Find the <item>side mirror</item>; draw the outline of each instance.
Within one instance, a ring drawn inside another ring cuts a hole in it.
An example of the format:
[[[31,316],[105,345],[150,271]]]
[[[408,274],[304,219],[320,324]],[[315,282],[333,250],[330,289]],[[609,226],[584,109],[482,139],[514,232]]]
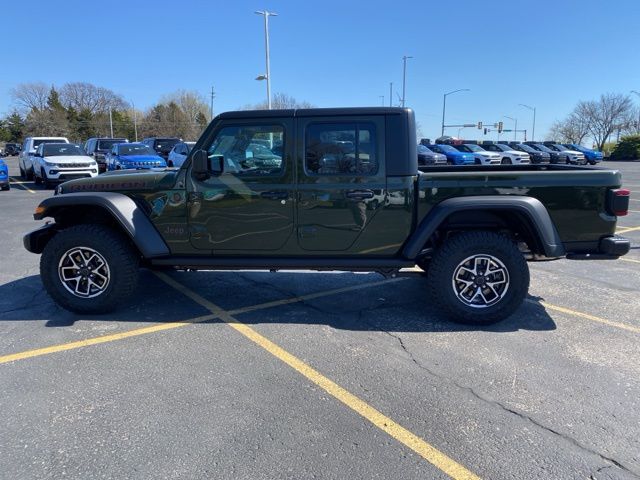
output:
[[[196,178],[203,180],[208,178],[212,175],[221,175],[224,171],[224,157],[221,155],[214,155],[210,157],[208,156],[208,152],[204,150],[198,150],[192,153],[192,171]]]

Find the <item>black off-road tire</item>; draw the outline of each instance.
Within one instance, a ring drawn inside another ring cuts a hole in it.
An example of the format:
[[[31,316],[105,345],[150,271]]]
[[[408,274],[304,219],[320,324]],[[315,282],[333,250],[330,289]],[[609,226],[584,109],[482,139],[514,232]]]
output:
[[[443,246],[436,251],[429,264],[428,275],[430,298],[438,310],[455,322],[473,325],[489,325],[505,319],[517,310],[522,303],[528,291],[529,283],[529,270],[526,261],[514,242],[507,237],[498,233],[483,231],[475,231],[457,234],[446,241]],[[497,302],[481,307],[470,306],[462,301],[458,296],[454,279],[455,273],[466,258],[482,258],[482,256],[490,256],[502,263],[508,275],[508,287]]]
[[[135,292],[138,283],[139,273],[139,257],[137,253],[122,234],[108,227],[100,225],[89,224],[70,227],[56,234],[47,244],[42,254],[40,262],[40,272],[42,281],[45,288],[54,301],[64,308],[73,312],[87,314],[100,314],[112,311],[118,307],[131,295]],[[68,291],[60,277],[59,268],[61,260],[68,252],[77,247],[81,247],[91,249],[101,255],[108,265],[109,275],[109,282],[101,293],[91,298],[82,298]]]

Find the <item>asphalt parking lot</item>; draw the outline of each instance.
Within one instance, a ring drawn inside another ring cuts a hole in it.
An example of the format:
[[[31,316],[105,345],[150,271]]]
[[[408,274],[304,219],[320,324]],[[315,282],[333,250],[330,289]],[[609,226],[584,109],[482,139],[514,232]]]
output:
[[[377,274],[232,272],[158,273],[144,271],[135,300],[112,315],[80,317],[58,308],[44,292],[38,274],[38,257],[22,249],[22,234],[38,226],[31,216],[37,203],[53,193],[17,178],[17,157],[8,157],[13,189],[0,193],[2,212],[0,279],[0,478],[219,478],[252,479],[351,478],[621,479],[640,478],[640,196],[632,196],[630,214],[619,221],[619,233],[633,240],[631,254],[617,261],[560,261],[531,264],[530,298],[511,319],[487,328],[469,328],[445,321],[430,307],[423,278],[384,279]],[[604,166],[622,170],[626,187],[640,193],[640,163],[606,162]]]

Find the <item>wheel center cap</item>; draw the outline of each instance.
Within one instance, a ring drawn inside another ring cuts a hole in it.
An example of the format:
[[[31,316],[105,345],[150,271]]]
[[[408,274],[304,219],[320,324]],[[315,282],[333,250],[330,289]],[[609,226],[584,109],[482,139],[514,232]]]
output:
[[[484,286],[486,282],[486,280],[484,276],[477,276],[475,279],[475,284],[478,286]]]
[[[85,267],[84,267],[80,269],[80,272],[81,276],[86,277],[89,275],[89,270]]]

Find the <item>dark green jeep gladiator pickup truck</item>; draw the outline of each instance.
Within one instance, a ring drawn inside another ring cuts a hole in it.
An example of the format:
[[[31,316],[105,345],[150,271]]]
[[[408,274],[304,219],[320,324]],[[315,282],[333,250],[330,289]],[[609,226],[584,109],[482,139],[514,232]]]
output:
[[[408,108],[342,108],[293,110],[226,112],[213,119],[180,169],[124,170],[64,183],[36,208],[35,218],[56,220],[24,236],[24,246],[31,252],[41,254],[41,278],[47,291],[63,308],[82,313],[99,313],[114,309],[135,290],[139,267],[187,269],[293,269],[371,271],[394,277],[403,268],[418,266],[426,272],[433,304],[452,320],[483,325],[508,317],[522,302],[530,285],[527,261],[559,258],[586,259],[614,259],[629,252],[629,241],[615,235],[617,216],[626,214],[629,196],[617,171],[599,168],[552,165],[441,167],[418,168],[414,113]]]

